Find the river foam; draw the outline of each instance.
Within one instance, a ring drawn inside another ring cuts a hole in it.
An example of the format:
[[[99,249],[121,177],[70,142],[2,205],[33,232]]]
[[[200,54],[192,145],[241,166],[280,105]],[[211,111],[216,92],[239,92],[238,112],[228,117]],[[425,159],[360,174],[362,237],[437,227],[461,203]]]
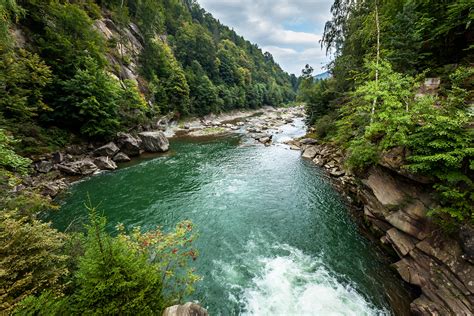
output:
[[[247,315],[390,315],[389,311],[377,308],[359,293],[352,284],[344,284],[340,281],[343,276],[338,276],[327,268],[321,260],[307,255],[298,249],[285,244],[279,244],[272,246],[266,245],[265,250],[262,244],[258,245],[249,241],[246,253],[241,254],[239,262],[227,263],[220,261],[213,262],[218,266],[219,276],[215,275],[233,292],[231,299],[238,302],[241,307],[240,314]],[[240,274],[245,271],[252,274],[252,278],[245,278]],[[244,279],[250,280],[242,283]]]

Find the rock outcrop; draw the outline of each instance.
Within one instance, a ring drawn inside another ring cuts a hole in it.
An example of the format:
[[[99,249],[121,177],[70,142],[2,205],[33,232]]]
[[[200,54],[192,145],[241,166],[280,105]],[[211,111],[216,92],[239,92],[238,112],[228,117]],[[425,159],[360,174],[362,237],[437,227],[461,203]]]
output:
[[[436,206],[432,193],[431,179],[408,174],[400,167],[404,156],[400,149],[395,149],[386,157],[382,157],[380,165],[371,168],[365,175],[357,177],[343,167],[344,155],[334,146],[313,144],[309,147],[296,141],[292,145],[304,148],[303,156],[310,158],[314,157],[313,162],[325,169],[330,177],[334,180],[334,184],[356,209],[356,215],[362,216],[372,231],[379,235],[382,243],[389,245],[394,249],[400,259],[392,264],[404,281],[420,287],[422,295],[410,304],[411,313],[419,315],[474,315],[474,266],[471,260],[474,240],[472,226],[462,229],[459,239],[447,235],[438,228],[427,215],[428,210]]]
[[[97,156],[101,156],[112,157],[120,150],[118,146],[113,142],[109,142],[109,143],[98,148],[94,151],[94,154]]]
[[[93,163],[91,159],[87,158],[85,159],[84,159],[68,163],[60,164],[58,165],[58,169],[63,172],[69,175],[88,175],[92,174],[97,171],[98,171],[98,167]]]
[[[138,135],[142,141],[142,145],[145,151],[150,152],[164,152],[168,150],[169,148],[169,142],[163,132],[159,131],[153,131],[149,132],[143,132],[138,134]]]
[[[116,163],[110,158],[106,156],[102,156],[94,159],[94,163],[99,169],[104,170],[115,170],[117,167]]]
[[[131,158],[124,153],[120,152],[113,157],[113,160],[116,162],[127,162],[131,161]]]
[[[120,150],[125,154],[131,157],[140,155],[141,147],[141,140],[132,136],[131,134],[125,133],[118,133],[117,136],[117,143],[120,147]]]

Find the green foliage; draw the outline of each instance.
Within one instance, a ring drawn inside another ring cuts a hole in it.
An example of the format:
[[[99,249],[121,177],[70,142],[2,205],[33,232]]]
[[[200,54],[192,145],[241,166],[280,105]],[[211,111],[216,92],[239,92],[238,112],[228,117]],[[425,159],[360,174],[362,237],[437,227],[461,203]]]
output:
[[[468,109],[473,99],[473,68],[460,66],[469,64],[472,59],[472,1],[431,1],[366,1],[360,2],[337,0],[332,7],[333,18],[326,24],[322,42],[329,50],[333,49],[336,56],[330,67],[334,79],[333,92],[327,103],[331,104],[336,112],[333,123],[338,129],[333,139],[349,150],[348,164],[356,168],[377,162],[376,157],[390,148],[400,146],[406,148],[406,171],[431,176],[435,181],[434,188],[438,193],[439,207],[429,213],[449,222],[448,226],[473,219],[473,177],[472,162],[473,154],[472,109]],[[442,85],[438,90],[427,94],[418,84],[427,75],[441,78]],[[377,45],[376,11],[378,15],[381,45]],[[375,57],[379,47],[381,59]]]
[[[64,315],[68,313],[68,302],[67,298],[61,297],[57,295],[49,290],[45,290],[39,296],[35,296],[31,295],[20,301],[14,310],[12,314],[15,315]]]
[[[46,223],[41,222],[33,217],[20,215],[17,210],[1,210],[0,215],[0,251],[1,257],[0,266],[1,302],[0,309],[4,311],[11,311],[19,301],[28,296],[40,293],[43,289],[48,289],[59,295],[63,289],[62,279],[69,273],[64,264],[68,257],[61,252],[66,236],[53,229]]]
[[[377,146],[366,139],[362,138],[358,138],[351,141],[348,145],[348,151],[349,155],[346,164],[352,169],[361,171],[370,166],[378,162],[379,156]]]
[[[31,160],[20,156],[13,150],[13,146],[16,142],[14,138],[6,134],[5,130],[0,129],[0,168],[5,168],[12,171],[16,171],[23,174],[26,174],[31,163]]]
[[[91,222],[87,227],[84,256],[79,258],[79,264],[74,283],[75,290],[70,302],[72,312],[83,314],[127,314],[131,313],[146,314],[156,314],[161,312],[164,308],[180,301],[183,296],[193,291],[192,285],[199,279],[191,270],[185,268],[189,258],[195,259],[197,253],[190,246],[195,237],[192,233],[192,225],[188,222],[184,222],[178,225],[175,232],[166,234],[158,229],[141,234],[140,228],[135,228],[130,235],[126,234],[123,226],[119,224],[119,235],[112,238],[105,230],[105,218],[98,216],[94,208],[90,208],[90,216]]]
[[[48,111],[49,107],[43,102],[43,90],[51,81],[51,72],[48,66],[40,59],[38,55],[30,53],[23,49],[17,51],[9,50],[0,55],[0,112],[3,117],[15,119],[19,121],[29,120],[36,116],[43,111]]]
[[[17,4],[15,0],[2,0],[0,3],[0,52],[6,49],[11,48],[12,43],[10,38],[9,29],[12,23],[17,21],[19,17],[23,15],[24,13],[23,9]]]
[[[59,100],[62,105],[56,109],[56,115],[63,117],[68,117],[80,130],[83,135],[90,136],[105,136],[113,134],[117,131],[120,124],[118,113],[119,107],[120,87],[117,81],[115,81],[103,70],[98,66],[92,58],[87,58],[84,63],[84,67],[78,69],[73,77],[61,83],[64,94]]]

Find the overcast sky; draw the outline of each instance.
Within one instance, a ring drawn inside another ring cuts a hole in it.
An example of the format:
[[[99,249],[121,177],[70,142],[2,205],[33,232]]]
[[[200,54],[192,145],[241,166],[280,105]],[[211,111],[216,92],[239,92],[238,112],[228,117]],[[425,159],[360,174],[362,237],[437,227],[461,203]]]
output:
[[[319,41],[323,32],[325,22],[330,18],[330,6],[334,0],[198,0],[201,6],[226,25],[234,29],[238,34],[243,36],[248,40],[259,45],[263,51],[269,51],[285,71],[299,76],[306,63],[314,67],[314,73],[317,74],[325,71],[324,66],[329,61],[321,47]]]

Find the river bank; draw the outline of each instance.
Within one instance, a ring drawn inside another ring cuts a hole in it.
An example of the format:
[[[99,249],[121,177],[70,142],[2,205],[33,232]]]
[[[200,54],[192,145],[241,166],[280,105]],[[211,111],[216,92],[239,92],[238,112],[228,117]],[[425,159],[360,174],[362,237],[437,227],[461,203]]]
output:
[[[15,187],[12,191],[17,192],[29,187],[38,191],[43,195],[52,199],[65,190],[74,182],[103,172],[112,171],[120,167],[122,163],[127,163],[146,153],[158,154],[167,152],[169,148],[169,138],[178,137],[209,137],[234,133],[248,133],[253,139],[267,145],[271,144],[272,133],[279,133],[278,127],[291,122],[296,118],[304,116],[302,107],[282,108],[265,107],[260,109],[233,111],[217,115],[213,114],[200,118],[189,118],[178,122],[167,116],[160,117],[153,126],[139,126],[135,129],[126,133],[120,132],[109,142],[97,142],[91,141],[72,144],[59,151],[53,153],[32,157],[34,173],[24,178],[23,183]]]
[[[292,140],[289,145],[302,151],[302,156],[323,169],[332,180],[335,186],[353,207],[356,215],[361,218],[363,225],[387,247],[398,256],[399,260],[392,264],[403,280],[421,289],[421,295],[410,304],[412,314],[423,315],[446,315],[450,314],[461,315],[472,315],[474,300],[474,283],[472,277],[474,273],[474,264],[473,232],[471,228],[464,227],[458,236],[450,236],[443,232],[427,215],[428,210],[436,206],[432,194],[430,179],[407,174],[401,167],[403,163],[403,153],[397,148],[382,157],[380,164],[369,169],[365,175],[355,175],[345,169],[343,151],[329,144],[319,144],[314,140]]]

